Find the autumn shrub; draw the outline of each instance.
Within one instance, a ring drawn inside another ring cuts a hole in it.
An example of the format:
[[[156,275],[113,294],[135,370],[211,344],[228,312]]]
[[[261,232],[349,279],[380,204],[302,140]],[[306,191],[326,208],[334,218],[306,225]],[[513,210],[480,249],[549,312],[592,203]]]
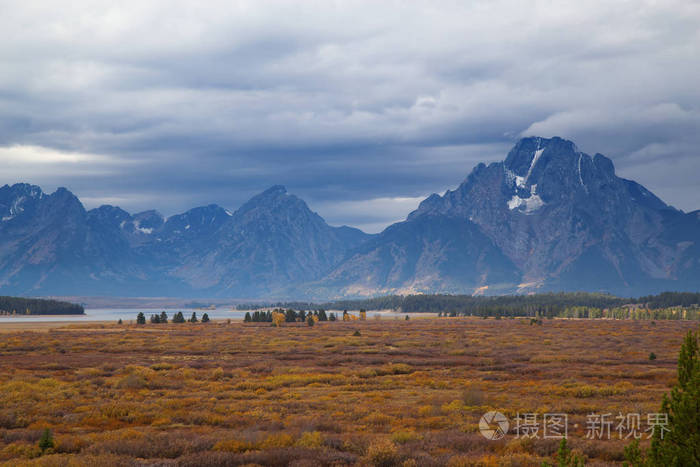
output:
[[[37,443],[40,438],[42,434],[42,430],[34,429],[18,429],[16,430],[4,430],[0,431],[0,437],[4,443],[11,444],[9,443],[20,442]]]
[[[317,431],[311,432],[304,432],[301,436],[296,442],[295,445],[301,447],[310,448],[314,449],[319,448],[323,445],[323,437],[321,433]]]
[[[448,467],[474,467],[478,465],[473,458],[465,456],[460,454],[450,457],[446,465]]]
[[[357,372],[358,377],[366,379],[367,378],[372,378],[378,376],[378,372],[376,369],[370,368],[364,368]]]
[[[212,370],[211,369],[210,378],[212,381],[219,381],[223,379],[225,374],[224,369],[220,367],[219,367]]]
[[[376,370],[377,375],[381,376],[386,375],[394,375],[409,374],[413,372],[413,368],[409,365],[404,363],[397,363],[393,364],[389,364]]]
[[[466,406],[482,406],[484,403],[484,392],[478,387],[471,386],[466,388],[462,391],[462,400]]]
[[[120,379],[116,386],[119,389],[128,389],[135,390],[147,388],[148,384],[145,378],[139,375],[132,373]]]
[[[367,449],[366,458],[370,464],[376,467],[391,467],[399,465],[400,458],[396,445],[392,442],[386,439],[381,438],[373,441]]]
[[[559,446],[559,441],[555,439],[549,438],[545,439],[541,438],[534,438],[528,451],[540,457],[545,457],[552,456],[557,450]]]
[[[261,449],[266,449],[288,447],[294,445],[294,438],[290,435],[286,433],[276,433],[268,436],[257,446]]]
[[[56,438],[56,445],[54,449],[57,453],[78,453],[83,449],[88,446],[87,441],[80,437],[74,435],[64,434]]]
[[[417,440],[422,439],[421,435],[412,430],[400,430],[393,433],[392,434],[391,438],[394,443],[404,444],[408,442]]]
[[[73,456],[65,454],[54,454],[52,455],[47,455],[29,460],[22,461],[14,459],[10,467],[100,467],[104,466],[115,467],[134,467],[133,460],[123,456],[109,455],[90,455],[82,454],[78,456]]]
[[[329,433],[343,433],[343,425],[338,421],[329,416],[320,416],[322,417],[317,417],[311,421],[310,426],[314,431],[324,432]]]
[[[357,457],[351,454],[308,449],[299,447],[290,447],[288,448],[274,448],[266,450],[249,451],[243,453],[221,452],[208,452],[195,455],[184,456],[178,460],[178,467],[224,467],[240,465],[251,466],[297,466],[342,465],[355,465]]]
[[[541,467],[543,464],[541,459],[537,457],[528,454],[520,453],[516,453],[514,454],[507,454],[499,456],[498,463],[498,467]]]
[[[0,413],[0,428],[10,429],[21,428],[25,427],[29,424],[27,420],[18,415],[16,411],[6,410],[2,410]]]
[[[204,451],[211,449],[213,445],[213,441],[207,437],[190,433],[180,432],[159,433],[151,436],[131,436],[133,432],[125,431],[120,435],[112,436],[96,441],[84,450],[89,454],[111,454],[127,456],[135,458],[163,458],[174,459],[186,454]]]
[[[18,458],[32,459],[40,456],[42,453],[41,449],[36,445],[20,442],[17,442],[6,445],[0,452],[0,460],[5,460],[14,458]]]
[[[378,411],[374,411],[363,418],[361,422],[377,427],[383,427],[391,423],[392,417]]]
[[[465,433],[460,431],[450,430],[444,430],[441,432],[426,433],[424,437],[424,444],[427,446],[433,446],[437,447],[465,453],[468,452],[481,452],[500,447],[504,444],[502,440],[496,441],[488,440],[478,433]]]
[[[254,445],[247,441],[238,440],[234,439],[218,441],[213,447],[213,450],[218,451],[230,452],[237,453],[245,452],[249,450],[254,449]]]

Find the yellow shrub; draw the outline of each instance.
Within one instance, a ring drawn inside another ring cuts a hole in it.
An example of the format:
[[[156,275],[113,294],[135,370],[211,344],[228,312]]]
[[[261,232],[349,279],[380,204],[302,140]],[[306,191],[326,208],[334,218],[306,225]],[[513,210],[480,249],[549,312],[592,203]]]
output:
[[[41,450],[36,446],[24,443],[15,442],[8,445],[4,447],[0,453],[0,457],[8,459],[20,457],[21,458],[26,458],[30,459],[38,457],[41,455]]]
[[[395,443],[403,444],[410,441],[418,440],[422,438],[422,436],[414,431],[410,430],[403,430],[392,433],[392,441],[397,442]]]
[[[231,439],[233,440],[226,440],[218,442],[213,446],[213,450],[218,451],[232,452],[237,453],[241,453],[250,450],[254,448],[251,443],[244,441],[237,440]]]
[[[378,411],[375,411],[364,417],[363,422],[370,425],[378,426],[382,426],[386,425],[390,423],[392,419],[391,417]]]
[[[265,449],[285,447],[289,447],[294,444],[294,440],[291,435],[283,433],[269,435],[260,445],[260,449]]]
[[[161,417],[156,419],[150,424],[153,426],[165,426],[169,425],[173,422],[170,418],[166,417]]]
[[[367,449],[367,460],[373,465],[377,467],[390,467],[396,465],[399,459],[398,452],[396,445],[390,441],[385,439],[375,440]]]
[[[464,405],[461,401],[457,400],[453,400],[453,401],[447,404],[443,404],[441,407],[441,410],[446,413],[452,413],[461,412],[464,407]]]
[[[323,438],[321,433],[317,431],[307,432],[303,433],[301,437],[297,440],[296,445],[301,447],[312,448],[320,448],[323,444]]]
[[[213,381],[217,381],[223,379],[224,375],[224,371],[223,368],[219,367],[212,370],[211,373],[210,379]]]

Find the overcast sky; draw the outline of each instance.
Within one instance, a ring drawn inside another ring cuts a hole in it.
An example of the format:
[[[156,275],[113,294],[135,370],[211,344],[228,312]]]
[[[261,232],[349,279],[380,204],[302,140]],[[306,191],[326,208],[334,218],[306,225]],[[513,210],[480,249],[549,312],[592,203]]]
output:
[[[478,162],[502,160],[517,138],[525,135],[560,136],[573,140],[585,153],[604,153],[614,161],[619,175],[639,181],[669,203],[688,212],[700,206],[700,1],[564,2],[487,1],[369,2],[318,1],[96,2],[0,1],[0,183],[31,182],[49,191],[65,185],[90,208],[108,202],[133,212],[154,207],[167,216],[201,204],[217,203],[232,210],[270,185],[284,184],[332,224],[348,224],[374,232],[405,216],[428,194],[456,187]]]

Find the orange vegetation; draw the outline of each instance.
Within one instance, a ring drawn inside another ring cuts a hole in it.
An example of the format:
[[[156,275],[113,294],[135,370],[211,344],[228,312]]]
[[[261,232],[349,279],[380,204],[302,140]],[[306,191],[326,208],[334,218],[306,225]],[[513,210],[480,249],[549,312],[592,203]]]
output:
[[[6,465],[253,465],[538,465],[551,458],[560,443],[550,439],[516,439],[512,432],[497,441],[486,440],[478,431],[479,417],[490,409],[512,418],[518,413],[569,413],[569,445],[599,465],[622,463],[624,440],[585,440],[586,415],[590,413],[657,413],[662,395],[674,383],[677,353],[684,334],[698,323],[675,321],[544,320],[540,326],[523,319],[432,318],[405,320],[385,319],[288,324],[276,328],[267,323],[211,323],[132,326],[112,324],[71,326],[44,332],[17,332],[0,333],[0,462]],[[46,428],[51,430],[55,446],[42,453],[37,444]]]

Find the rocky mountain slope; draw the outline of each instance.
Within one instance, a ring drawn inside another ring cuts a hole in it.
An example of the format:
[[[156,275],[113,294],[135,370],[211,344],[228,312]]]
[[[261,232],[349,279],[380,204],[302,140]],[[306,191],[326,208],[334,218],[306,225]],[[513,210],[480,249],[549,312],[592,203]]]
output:
[[[700,285],[700,211],[685,213],[669,206],[639,184],[616,176],[612,161],[600,154],[590,157],[568,140],[533,137],[520,140],[502,162],[478,165],[456,190],[428,197],[404,220],[374,236],[349,227],[331,227],[302,200],[275,185],[231,213],[218,205],[198,207],[166,219],[154,210],[133,214],[109,205],[86,211],[78,199],[65,188],[47,195],[37,186],[18,184],[0,188],[0,294],[61,295],[181,296],[259,298],[323,298],[411,292],[502,293],[556,290],[606,291],[622,295],[640,295],[666,290],[697,290]]]
[[[0,188],[0,293],[36,295],[223,296],[256,297],[276,292],[296,283],[318,279],[343,258],[346,252],[371,236],[351,227],[330,227],[299,198],[286,192],[283,186],[275,186],[253,198],[233,214],[216,205],[199,207],[166,219],[154,210],[132,215],[116,206],[104,206],[86,211],[76,197],[63,188],[48,196],[37,186],[17,184]]]
[[[404,290],[485,293],[543,290],[575,290],[606,291],[622,294],[638,294],[669,289],[695,290],[700,286],[698,244],[700,229],[697,212],[686,214],[669,206],[639,184],[616,176],[612,161],[599,153],[592,157],[578,150],[572,142],[557,138],[549,139],[535,137],[519,140],[503,162],[478,165],[459,187],[443,196],[431,195],[402,223],[390,227],[329,274],[323,284],[339,287],[341,293],[384,291],[400,292]]]

